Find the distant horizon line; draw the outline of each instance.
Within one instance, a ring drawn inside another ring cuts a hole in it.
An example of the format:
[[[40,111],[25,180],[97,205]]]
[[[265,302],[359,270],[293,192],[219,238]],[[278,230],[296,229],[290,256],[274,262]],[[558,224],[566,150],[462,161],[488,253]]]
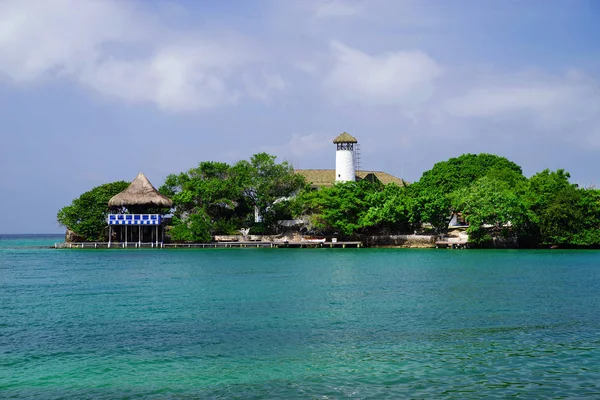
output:
[[[40,236],[44,235],[51,236],[62,235],[65,233],[60,232],[57,232],[53,233],[0,233],[0,236],[14,236],[33,235],[40,235]]]

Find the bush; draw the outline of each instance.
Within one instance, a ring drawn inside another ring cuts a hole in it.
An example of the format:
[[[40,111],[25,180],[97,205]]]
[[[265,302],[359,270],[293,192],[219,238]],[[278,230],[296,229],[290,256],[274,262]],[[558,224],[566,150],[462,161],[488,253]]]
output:
[[[118,181],[112,183],[104,184],[84,193],[78,198],[73,200],[72,204],[61,209],[57,214],[57,219],[60,224],[71,230],[87,241],[103,241],[107,239],[106,232],[107,223],[106,219],[109,212],[108,201],[114,196],[127,188],[130,183],[123,181]]]

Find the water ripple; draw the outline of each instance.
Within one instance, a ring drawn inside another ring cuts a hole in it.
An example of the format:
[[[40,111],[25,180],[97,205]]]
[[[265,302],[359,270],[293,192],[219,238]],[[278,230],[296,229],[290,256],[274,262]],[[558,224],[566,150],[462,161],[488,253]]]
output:
[[[0,397],[16,399],[243,399],[301,398],[311,399],[450,398],[600,398],[600,315],[600,270],[594,252],[454,252],[371,250],[310,251],[281,250],[129,251],[60,251],[3,245],[0,257]]]

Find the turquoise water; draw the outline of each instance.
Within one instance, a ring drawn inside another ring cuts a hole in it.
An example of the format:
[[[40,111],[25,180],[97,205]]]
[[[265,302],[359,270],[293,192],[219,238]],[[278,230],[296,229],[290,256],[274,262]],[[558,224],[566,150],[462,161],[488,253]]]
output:
[[[0,242],[0,398],[35,399],[101,399],[368,398],[502,398],[512,396],[524,398],[600,398],[600,253],[593,251],[517,251],[354,249],[220,249],[58,250],[38,247],[60,239],[4,238]]]

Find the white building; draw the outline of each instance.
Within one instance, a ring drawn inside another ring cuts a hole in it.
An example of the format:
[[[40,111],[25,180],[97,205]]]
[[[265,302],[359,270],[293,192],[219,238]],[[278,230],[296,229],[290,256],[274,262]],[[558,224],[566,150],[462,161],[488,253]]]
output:
[[[333,143],[337,145],[336,158],[336,182],[356,181],[355,160],[355,153],[354,149],[357,139],[345,132],[344,132],[333,140]]]
[[[343,132],[332,141],[336,146],[336,169],[299,169],[295,170],[296,173],[304,176],[307,182],[314,187],[330,187],[337,183],[352,181],[368,180],[373,182],[378,181],[385,185],[392,183],[401,186],[408,184],[400,178],[381,171],[363,170],[359,170],[357,158],[359,158],[358,151],[358,144],[357,139],[346,132]]]

